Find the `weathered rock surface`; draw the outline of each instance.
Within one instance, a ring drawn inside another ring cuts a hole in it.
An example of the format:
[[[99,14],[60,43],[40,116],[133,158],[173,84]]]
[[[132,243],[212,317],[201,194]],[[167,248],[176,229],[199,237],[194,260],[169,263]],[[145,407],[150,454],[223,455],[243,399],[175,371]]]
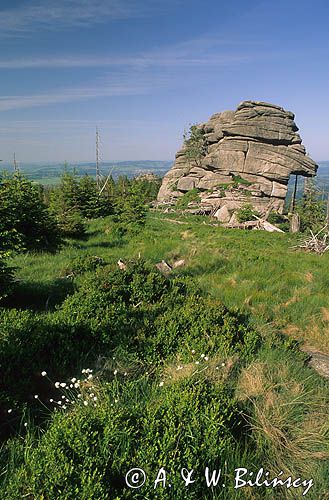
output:
[[[199,125],[204,134],[207,149],[207,153],[200,162],[187,159],[184,146],[176,155],[176,160],[172,168],[165,176],[158,196],[158,202],[174,202],[187,191],[196,188],[200,191],[200,205],[211,206],[225,219],[237,209],[246,203],[252,204],[254,208],[263,214],[270,208],[279,212],[283,211],[289,177],[294,174],[309,177],[316,176],[317,165],[306,153],[296,126],[293,113],[285,110],[279,106],[263,102],[245,101],[240,104],[236,111],[226,111],[214,114],[207,123]],[[218,212],[223,206],[227,207],[224,212]]]

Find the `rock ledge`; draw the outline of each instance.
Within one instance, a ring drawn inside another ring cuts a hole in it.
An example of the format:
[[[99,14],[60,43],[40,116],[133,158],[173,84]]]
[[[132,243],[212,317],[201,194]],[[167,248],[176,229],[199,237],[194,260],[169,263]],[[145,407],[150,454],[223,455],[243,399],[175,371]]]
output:
[[[197,163],[186,158],[184,146],[177,154],[174,165],[164,178],[158,196],[158,202],[175,203],[186,191],[196,188],[200,191],[200,206],[213,213],[217,212],[225,206],[225,219],[244,204],[249,203],[262,214],[272,210],[283,213],[289,178],[293,174],[309,177],[316,176],[317,165],[306,153],[294,119],[294,114],[279,106],[268,103],[255,101],[243,101],[236,110],[213,114],[208,122],[198,125],[204,134],[208,153]]]

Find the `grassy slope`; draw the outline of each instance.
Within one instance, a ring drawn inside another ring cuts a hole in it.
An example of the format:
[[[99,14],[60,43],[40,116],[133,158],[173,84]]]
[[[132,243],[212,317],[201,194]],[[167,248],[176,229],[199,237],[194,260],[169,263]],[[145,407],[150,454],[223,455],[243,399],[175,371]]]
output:
[[[257,328],[264,332],[280,330],[329,353],[329,341],[327,331],[329,316],[329,306],[326,294],[328,255],[320,257],[291,250],[297,238],[286,234],[272,234],[254,231],[226,230],[208,225],[210,218],[172,216],[181,223],[168,220],[169,216],[154,212],[149,214],[146,228],[138,235],[116,243],[109,235],[110,222],[106,220],[90,221],[88,239],[80,242],[72,241],[58,254],[23,255],[16,257],[13,263],[20,269],[16,272],[22,281],[18,305],[43,310],[60,302],[70,290],[70,280],[63,279],[65,269],[69,269],[71,259],[83,253],[100,256],[108,262],[142,257],[155,263],[163,259],[170,262],[183,257],[187,265],[173,272],[192,274],[208,293],[223,300],[228,307],[237,307],[249,313]],[[252,449],[265,457],[261,464],[272,473],[282,470],[314,479],[315,485],[308,497],[312,499],[326,498],[327,490],[328,462],[323,462],[328,456],[328,384],[304,365],[295,352],[288,352],[268,346],[237,376],[235,396],[247,413],[253,416],[249,423],[253,441],[248,448],[235,450],[229,459],[228,468],[256,464]],[[50,439],[62,439],[64,417],[56,416],[43,442],[25,443],[26,462],[30,467],[32,450],[36,450],[35,462],[58,447],[58,442]],[[180,379],[193,380],[187,363],[179,373],[174,364],[164,367],[165,388],[176,385],[181,398]],[[106,425],[110,425],[113,407],[111,394],[105,396],[92,415],[96,419],[104,413]],[[273,498],[273,492],[263,490],[239,494],[230,489],[227,496],[214,494],[213,498]],[[24,463],[19,470],[15,463],[9,475],[17,483],[27,481],[26,492],[30,487],[29,467]],[[120,406],[120,410],[130,412],[129,405],[140,384],[131,379],[131,393],[128,385],[127,400]],[[86,409],[82,406],[71,412],[73,422],[86,422]],[[124,462],[129,456],[129,445],[134,443],[132,432],[119,458]],[[78,424],[74,433],[67,435],[69,442],[77,435],[78,441],[84,435]],[[296,498],[293,492],[277,494],[279,498]],[[150,408],[154,407],[154,396],[150,395]],[[137,400],[142,404],[147,399],[143,391],[143,397]],[[102,457],[101,451],[98,446],[95,456]],[[35,477],[44,477],[43,468]],[[153,381],[147,379],[148,390]],[[171,383],[168,374],[175,375]],[[217,361],[210,359],[210,367]],[[50,473],[50,482],[55,481]],[[158,395],[158,384],[154,390]]]
[[[107,233],[108,224],[105,219],[90,222],[88,241],[72,242],[56,255],[27,255],[16,257],[13,264],[19,267],[18,275],[25,283],[21,289],[21,304],[41,308],[50,307],[69,291],[69,283],[60,278],[65,268],[69,268],[70,260],[83,252],[101,257],[110,262],[137,257],[139,253],[144,258],[156,262],[165,259],[171,262],[175,259],[185,258],[187,266],[178,272],[193,274],[209,293],[223,300],[228,307],[237,307],[252,314],[253,322],[263,331],[274,329],[302,340],[308,345],[329,353],[329,299],[328,294],[329,276],[328,271],[329,255],[319,256],[304,253],[291,248],[296,242],[296,238],[286,234],[272,234],[255,231],[227,230],[207,225],[210,219],[199,217],[180,217],[181,225],[170,221],[167,215],[150,213],[145,231],[114,246]]]

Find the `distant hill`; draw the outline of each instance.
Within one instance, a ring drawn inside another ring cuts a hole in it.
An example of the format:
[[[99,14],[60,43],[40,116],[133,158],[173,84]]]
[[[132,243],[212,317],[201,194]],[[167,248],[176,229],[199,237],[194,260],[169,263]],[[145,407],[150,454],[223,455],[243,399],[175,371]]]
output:
[[[329,191],[329,161],[322,161],[317,163],[319,166],[316,178],[316,184],[320,191],[322,191],[325,197]],[[304,181],[301,176],[298,181],[297,197],[299,197],[303,194]],[[294,184],[295,180],[295,176],[292,176],[289,181],[288,190],[288,194],[287,198],[289,198],[293,189]]]
[[[91,162],[80,162],[75,164],[53,163],[20,163],[19,168],[24,175],[31,180],[38,182],[45,185],[56,184],[59,180],[66,167],[67,171],[74,171],[80,176],[87,174],[95,177],[95,163]],[[101,172],[105,177],[111,172],[114,179],[122,175],[126,175],[129,177],[133,177],[142,173],[153,173],[162,177],[171,167],[172,161],[139,160],[137,161],[101,162]],[[2,163],[1,168],[9,171],[13,171],[13,165]]]
[[[327,190],[329,190],[329,161],[322,161],[324,162],[319,162],[318,176],[317,174],[319,186],[320,187],[323,185]]]
[[[111,170],[114,179],[116,179],[121,175],[126,175],[130,178],[142,173],[147,173],[151,172],[162,177],[169,171],[172,165],[173,161],[149,160],[139,160],[137,161],[102,162],[101,167],[101,172],[106,177]],[[65,168],[64,163],[36,163],[20,163],[19,168],[29,179],[45,185],[57,184]],[[329,161],[318,162],[319,166],[317,177],[317,184],[320,189],[329,192]],[[67,164],[67,171],[76,171],[77,175],[81,176],[87,174],[93,176],[95,175],[95,163],[91,162],[81,162],[73,164]],[[13,171],[13,166],[7,163],[1,163],[0,168],[10,171]],[[303,188],[303,179],[300,178],[298,188],[298,194],[301,195]],[[289,191],[291,191],[294,181],[294,177],[292,177],[289,184]]]

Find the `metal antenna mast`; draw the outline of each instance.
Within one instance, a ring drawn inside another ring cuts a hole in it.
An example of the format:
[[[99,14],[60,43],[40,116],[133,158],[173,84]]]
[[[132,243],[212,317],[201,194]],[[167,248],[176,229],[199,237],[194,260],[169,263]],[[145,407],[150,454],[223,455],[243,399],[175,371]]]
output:
[[[96,127],[96,179],[97,187],[100,188],[100,147],[99,134],[98,127]]]
[[[13,163],[15,172],[19,171],[18,170],[18,166],[17,164],[15,152],[14,151]]]

